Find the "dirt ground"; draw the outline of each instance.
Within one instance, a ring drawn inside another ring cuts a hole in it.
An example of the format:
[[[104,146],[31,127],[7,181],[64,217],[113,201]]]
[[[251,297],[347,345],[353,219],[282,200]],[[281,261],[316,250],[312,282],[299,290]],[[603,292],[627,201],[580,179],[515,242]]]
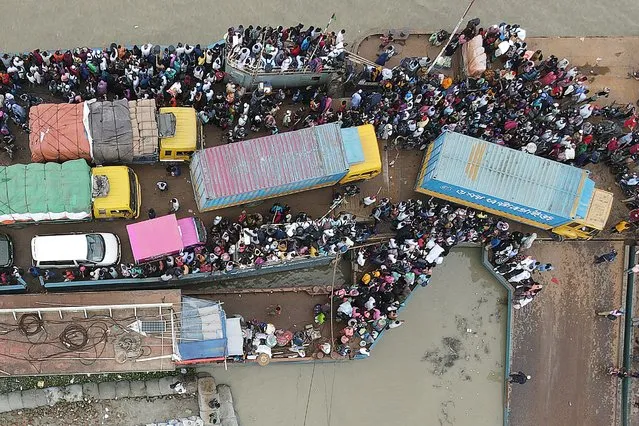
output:
[[[64,426],[73,425],[136,426],[150,423],[167,421],[173,419],[199,415],[199,408],[196,395],[186,395],[184,396],[171,396],[155,398],[129,398],[117,400],[93,401],[87,401],[75,403],[61,403],[51,407],[43,407],[35,409],[16,411],[0,414],[0,423],[15,426]]]
[[[532,303],[514,313],[512,325],[513,351],[510,371],[523,371],[533,378],[524,385],[512,385],[510,393],[511,414],[510,423],[518,426],[537,425],[614,425],[617,412],[617,379],[605,374],[608,367],[619,365],[620,335],[623,320],[611,321],[594,313],[623,307],[622,295],[624,262],[624,245],[620,242],[538,242],[527,252],[541,262],[551,262],[556,270],[541,274],[540,281],[545,287]],[[592,263],[595,256],[609,251],[612,246],[620,253],[615,262],[596,265]],[[557,278],[558,284],[550,281]]]
[[[268,292],[252,294],[247,293],[237,294],[224,293],[212,295],[198,295],[199,298],[221,301],[228,318],[239,314],[247,321],[255,320],[261,322],[273,323],[276,328],[294,331],[303,330],[306,325],[313,324],[313,307],[317,304],[326,304],[330,298],[326,295],[311,295],[305,291],[297,292]],[[274,308],[279,305],[282,309],[280,315],[274,314]]]

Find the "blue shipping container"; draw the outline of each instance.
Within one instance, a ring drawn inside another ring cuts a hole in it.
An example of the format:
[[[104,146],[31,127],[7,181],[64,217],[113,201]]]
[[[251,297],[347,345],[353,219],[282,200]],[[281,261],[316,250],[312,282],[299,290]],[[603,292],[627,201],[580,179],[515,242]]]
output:
[[[316,188],[333,185],[348,173],[348,167],[339,123],[331,123],[309,128],[206,149],[197,152],[193,155],[190,167],[191,176],[196,202],[200,212],[222,208]]]
[[[594,182],[588,178],[589,172],[581,169],[457,133],[445,132],[436,139],[427,152],[416,185],[416,191],[448,199],[462,204],[479,206],[528,223],[532,222],[543,228],[548,228],[585,218],[594,192]]]

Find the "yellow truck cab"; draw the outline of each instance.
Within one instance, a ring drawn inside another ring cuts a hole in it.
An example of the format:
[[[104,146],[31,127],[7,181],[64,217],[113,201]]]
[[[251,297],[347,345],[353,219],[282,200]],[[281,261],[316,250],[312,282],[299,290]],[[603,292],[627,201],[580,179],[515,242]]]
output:
[[[92,168],[92,181],[93,215],[95,219],[112,219],[119,218],[134,219],[139,217],[141,205],[141,189],[138,178],[134,171],[128,167],[124,166],[102,166]]]
[[[373,125],[369,124],[366,125],[341,129],[344,147],[349,168],[348,173],[338,183],[343,184],[355,181],[371,179],[381,173],[382,165],[378,142]]]
[[[167,107],[160,108],[158,116],[158,129],[160,137],[159,142],[159,157],[160,161],[189,161],[192,154],[197,150],[202,148],[203,142],[203,133],[201,123],[197,119],[195,109],[190,107]]]
[[[568,239],[574,239],[587,240],[591,239],[604,229],[612,207],[613,201],[613,194],[609,192],[598,189],[594,189],[593,196],[585,218],[553,228],[552,231],[557,240]]]

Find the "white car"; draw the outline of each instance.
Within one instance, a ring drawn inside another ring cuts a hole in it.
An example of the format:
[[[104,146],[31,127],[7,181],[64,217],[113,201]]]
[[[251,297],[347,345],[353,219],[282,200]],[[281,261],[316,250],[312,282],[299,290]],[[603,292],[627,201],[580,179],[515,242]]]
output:
[[[100,267],[113,265],[119,262],[121,251],[119,238],[113,233],[90,233],[88,234],[74,234],[58,235],[36,236],[32,238],[31,245],[32,257],[34,266],[46,268],[57,268],[76,267],[82,265]]]

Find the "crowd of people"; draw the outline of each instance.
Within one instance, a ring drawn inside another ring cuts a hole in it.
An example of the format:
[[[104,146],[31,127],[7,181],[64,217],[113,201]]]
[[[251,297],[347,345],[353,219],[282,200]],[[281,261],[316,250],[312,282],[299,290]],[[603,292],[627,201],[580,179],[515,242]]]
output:
[[[236,28],[229,28],[226,38],[231,62],[236,68],[262,72],[278,72],[282,73],[291,70],[308,70],[312,72],[320,72],[326,67],[336,68],[345,58],[345,47],[344,43],[345,29],[336,33],[326,31],[320,27],[311,26],[305,29],[303,23],[296,26],[286,28],[282,26],[275,28],[249,25],[246,29],[241,25]]]
[[[534,273],[541,273],[553,270],[553,265],[549,263],[541,263],[531,256],[526,256],[522,253],[530,248],[537,237],[537,233],[525,234],[517,231],[512,233],[505,232],[501,235],[493,238],[487,242],[486,249],[491,251],[491,256],[495,271],[502,276],[513,288],[513,308],[519,309],[531,302],[538,293],[543,289],[543,285],[535,280]],[[507,225],[503,222],[499,222],[498,227],[502,229]]]
[[[178,279],[186,275],[201,273],[231,272],[239,269],[258,268],[268,263],[274,263],[307,257],[332,256],[347,252],[350,247],[363,243],[375,232],[374,225],[357,222],[351,214],[343,214],[314,219],[302,212],[293,215],[288,206],[275,203],[266,216],[256,213],[248,214],[244,211],[235,221],[217,216],[211,224],[208,243],[160,260],[139,265],[125,264],[110,267],[94,268],[83,267],[61,271],[50,269],[43,271],[35,267],[30,268],[29,273],[35,277],[42,276],[45,281],[61,281],[159,277],[163,281]]]
[[[243,139],[249,130],[256,132],[264,128],[276,134],[278,126],[275,120],[276,107],[284,98],[284,91],[273,91],[263,85],[248,98],[246,88],[230,83],[220,87],[215,85],[225,80],[224,64],[227,59],[238,68],[253,68],[268,72],[283,72],[289,69],[319,72],[325,67],[338,67],[344,63],[344,30],[334,33],[312,26],[306,28],[300,24],[292,27],[244,26],[230,27],[224,41],[212,45],[180,43],[168,46],[161,46],[148,43],[129,47],[114,43],[104,49],[84,47],[51,51],[36,49],[28,53],[12,55],[5,53],[0,56],[0,129],[8,141],[11,131],[6,124],[9,118],[27,130],[28,109],[38,98],[29,95],[35,86],[47,87],[50,93],[71,103],[97,98],[155,99],[157,106],[192,106],[198,110],[202,123],[213,123],[224,129],[231,128],[235,133],[229,142]],[[284,117],[283,125],[291,124],[292,112]],[[22,102],[15,102],[15,96],[22,94]],[[321,112],[328,108],[324,100]]]
[[[636,191],[639,175],[629,173],[639,155],[639,134],[637,130],[637,116],[634,105],[598,105],[595,101],[609,97],[609,88],[588,89],[589,71],[582,72],[566,59],[531,50],[525,40],[525,32],[517,25],[502,24],[481,28],[478,20],[472,20],[465,29],[455,36],[443,55],[449,56],[476,35],[481,35],[490,67],[480,75],[457,81],[441,72],[426,73],[431,58],[404,58],[398,67],[368,66],[362,74],[367,80],[379,83],[374,90],[358,90],[352,95],[349,109],[345,112],[343,122],[356,125],[367,122],[376,125],[378,138],[400,148],[424,148],[444,130],[451,130],[537,155],[580,167],[601,161],[609,162],[631,201],[637,202]]]
[[[333,295],[337,311],[336,318],[344,322],[338,342],[337,352],[344,355],[368,354],[367,346],[375,341],[381,331],[400,326],[403,322],[397,318],[397,311],[411,292],[418,286],[428,286],[434,267],[443,263],[444,259],[456,244],[464,242],[482,243],[496,237],[505,237],[494,218],[474,209],[456,206],[432,198],[425,200],[410,200],[394,203],[385,198],[371,205],[371,214],[376,226],[382,222],[390,224],[396,235],[387,242],[357,249],[356,261],[364,272],[360,280],[349,287],[336,290]],[[359,348],[355,346],[351,342],[359,343]]]

